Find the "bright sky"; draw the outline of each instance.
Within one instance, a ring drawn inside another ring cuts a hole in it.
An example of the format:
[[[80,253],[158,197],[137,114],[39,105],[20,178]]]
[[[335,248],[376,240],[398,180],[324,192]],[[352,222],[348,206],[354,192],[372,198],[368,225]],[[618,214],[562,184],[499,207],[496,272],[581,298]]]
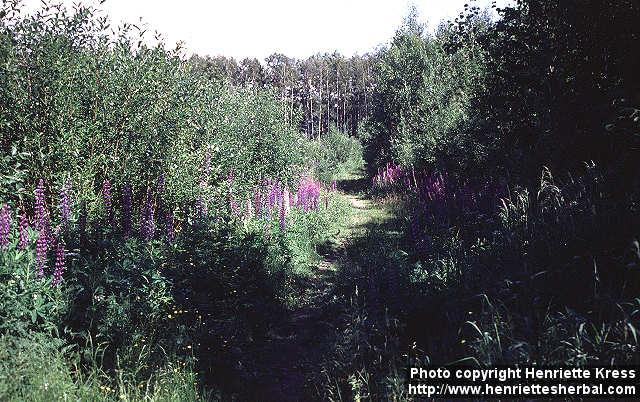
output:
[[[137,23],[142,19],[150,29],[162,33],[168,46],[180,41],[184,42],[187,54],[196,53],[202,55],[224,55],[238,58],[255,57],[262,59],[276,51],[291,57],[305,58],[317,53],[338,51],[347,56],[366,53],[389,41],[407,13],[410,5],[415,4],[423,21],[433,30],[441,19],[453,19],[462,10],[465,3],[482,7],[491,5],[491,0],[280,0],[190,0],[171,1],[150,0],[106,0],[102,7],[110,17],[114,26],[123,21]],[[24,0],[23,4],[32,10],[39,7],[40,0]],[[66,4],[71,5],[78,0],[62,0]],[[85,4],[97,4],[96,0],[84,0]],[[504,4],[506,0],[499,0],[498,5]]]

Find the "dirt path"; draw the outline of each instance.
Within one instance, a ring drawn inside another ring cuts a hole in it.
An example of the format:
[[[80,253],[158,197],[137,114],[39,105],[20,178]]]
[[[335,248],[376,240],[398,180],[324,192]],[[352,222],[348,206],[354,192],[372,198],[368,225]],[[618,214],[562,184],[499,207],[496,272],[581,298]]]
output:
[[[365,234],[368,226],[378,219],[385,219],[387,212],[372,200],[364,190],[368,184],[361,174],[340,182],[339,190],[350,202],[352,209],[349,223],[322,255],[323,259],[300,286],[302,299],[306,301],[277,324],[269,334],[268,345],[261,351],[265,355],[255,357],[262,363],[256,378],[261,384],[261,393],[255,396],[256,400],[275,401],[309,401],[315,393],[311,379],[322,375],[320,365],[335,343],[336,334],[341,308],[335,301],[334,290],[338,276],[338,260],[344,263],[346,247]]]

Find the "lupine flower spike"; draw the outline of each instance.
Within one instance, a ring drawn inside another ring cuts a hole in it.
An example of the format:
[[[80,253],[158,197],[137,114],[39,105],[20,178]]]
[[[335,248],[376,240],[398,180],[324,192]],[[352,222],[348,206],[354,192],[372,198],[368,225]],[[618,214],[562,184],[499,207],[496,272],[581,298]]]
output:
[[[11,224],[11,217],[9,205],[4,204],[0,210],[0,248],[4,248],[8,245],[9,241],[9,236]]]
[[[39,231],[38,237],[36,245],[36,268],[37,274],[40,278],[44,276],[44,270],[46,266],[47,250],[48,246],[48,242],[47,235],[45,230],[41,228]]]
[[[53,275],[52,286],[56,286],[60,284],[65,267],[65,246],[63,242],[59,242],[56,249],[56,256]]]

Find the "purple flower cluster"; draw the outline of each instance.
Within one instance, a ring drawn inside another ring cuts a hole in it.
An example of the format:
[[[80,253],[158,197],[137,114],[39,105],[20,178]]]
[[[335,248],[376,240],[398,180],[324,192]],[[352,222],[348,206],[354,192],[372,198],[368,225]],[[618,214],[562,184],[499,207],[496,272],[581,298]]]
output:
[[[7,246],[9,242],[9,236],[11,224],[11,218],[10,207],[5,204],[0,210],[0,248],[3,248]]]
[[[379,188],[389,187],[394,185],[403,184],[408,188],[416,188],[417,184],[415,170],[413,169],[404,169],[400,166],[390,162],[385,165],[385,168],[379,168],[377,174],[373,177],[372,182],[373,186]]]
[[[28,245],[28,220],[26,214],[23,210],[19,217],[19,237],[18,250],[24,250]]]
[[[173,212],[169,212],[166,216],[166,220],[165,224],[166,230],[166,239],[169,244],[173,243],[175,239],[175,217]]]
[[[56,249],[56,256],[53,274],[52,286],[57,286],[61,283],[62,277],[65,267],[65,246],[63,242],[59,242]]]
[[[296,196],[296,200],[295,205],[302,208],[306,211],[317,209],[320,195],[321,184],[317,181],[311,178],[303,178],[300,182]]]

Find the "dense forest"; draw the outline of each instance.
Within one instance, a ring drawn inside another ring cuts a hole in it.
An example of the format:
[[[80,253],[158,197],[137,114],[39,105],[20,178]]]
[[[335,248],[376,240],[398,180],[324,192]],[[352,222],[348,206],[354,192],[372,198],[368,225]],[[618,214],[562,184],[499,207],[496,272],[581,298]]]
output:
[[[453,21],[442,21],[434,33],[426,29],[413,8],[388,43],[363,56],[320,54],[301,61],[276,53],[265,60],[183,55],[178,49],[149,45],[138,26],[125,24],[113,35],[108,16],[98,9],[78,4],[71,10],[47,1],[33,14],[24,13],[20,0],[0,4],[0,401],[88,400],[92,401],[301,400],[413,400],[407,388],[409,366],[494,367],[507,364],[576,367],[640,365],[640,53],[640,3],[634,0],[518,0],[491,13],[470,0]]]

